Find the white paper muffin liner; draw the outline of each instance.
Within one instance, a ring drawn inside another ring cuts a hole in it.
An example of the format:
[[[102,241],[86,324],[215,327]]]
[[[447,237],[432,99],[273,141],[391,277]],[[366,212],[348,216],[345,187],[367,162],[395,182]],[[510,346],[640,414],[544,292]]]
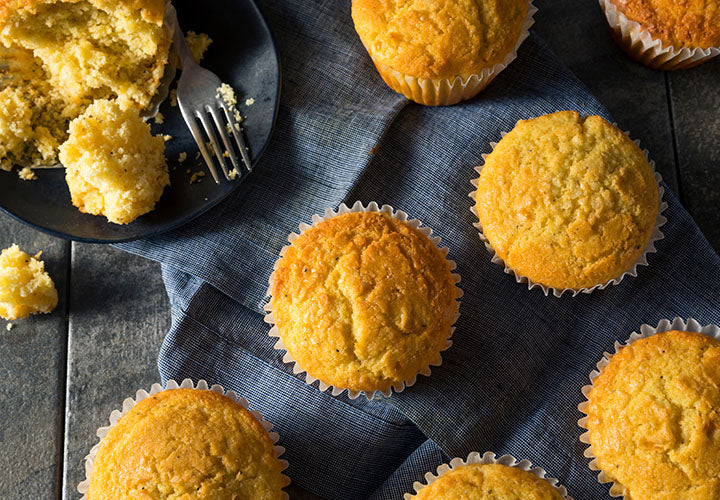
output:
[[[385,82],[395,91],[420,104],[437,106],[442,105],[451,105],[472,98],[491,83],[493,79],[511,63],[517,56],[517,52],[521,44],[529,35],[529,29],[534,23],[534,15],[538,9],[532,4],[532,0],[528,0],[527,16],[515,46],[506,56],[502,63],[497,63],[490,67],[482,69],[480,73],[474,74],[464,79],[459,76],[441,79],[417,78],[395,70],[371,57],[378,71]]]
[[[288,461],[278,458],[285,452],[285,448],[277,444],[279,439],[279,433],[272,431],[273,425],[264,419],[258,411],[248,409],[249,404],[247,400],[240,397],[232,390],[227,391],[221,386],[216,384],[211,386],[204,380],[199,380],[196,385],[191,379],[186,378],[179,385],[175,380],[169,379],[164,389],[160,383],[153,384],[149,392],[141,389],[137,391],[134,399],[129,397],[124,400],[120,410],[113,410],[109,417],[110,425],[99,428],[96,433],[100,440],[90,451],[85,458],[85,464],[86,478],[77,487],[77,491],[82,494],[81,500],[86,500],[93,468],[93,463],[102,441],[111,429],[116,425],[120,418],[129,412],[139,402],[153,395],[166,390],[181,388],[199,390],[209,390],[225,396],[236,402],[250,413],[263,427],[266,431],[273,444],[276,455],[283,471],[288,468]],[[290,479],[282,473],[282,477],[285,482],[283,489],[290,484]],[[289,495],[283,491],[285,500],[289,500]]]
[[[409,500],[422,489],[430,485],[438,479],[444,474],[450,471],[469,464],[499,464],[520,469],[530,473],[544,480],[554,487],[565,500],[573,500],[572,497],[568,496],[566,488],[560,485],[558,479],[546,477],[546,471],[539,467],[533,467],[530,461],[526,459],[519,461],[514,457],[508,454],[498,457],[493,453],[488,451],[481,455],[477,452],[473,452],[468,455],[467,459],[455,458],[448,463],[442,465],[437,468],[436,475],[429,471],[425,475],[425,484],[418,481],[413,483],[414,493],[404,493],[404,500]]]
[[[561,297],[565,292],[570,293],[574,297],[581,293],[589,294],[598,289],[602,290],[611,285],[617,285],[627,276],[637,277],[638,266],[648,266],[647,258],[649,254],[656,253],[655,242],[663,239],[664,235],[660,228],[667,222],[667,218],[662,215],[669,205],[663,199],[664,189],[661,184],[662,178],[655,168],[655,162],[649,159],[649,150],[641,148],[646,159],[650,165],[657,183],[659,208],[653,231],[643,252],[630,268],[615,278],[593,286],[579,289],[559,289],[534,282],[529,278],[519,274],[509,267],[497,254],[484,234],[482,226],[479,221],[472,224],[478,231],[481,240],[490,254],[492,262],[504,268],[505,273],[513,275],[517,283],[526,283],[528,290],[535,288],[540,288],[546,297],[551,291],[554,297]],[[476,198],[477,188],[480,177],[470,180],[474,190],[468,194],[473,201],[470,209],[475,218],[479,219],[476,207]],[[484,165],[479,165],[474,170],[480,175]],[[497,146],[497,142],[489,143],[493,149]],[[632,140],[636,145],[640,146],[640,140]],[[491,154],[482,154],[483,161]],[[501,138],[509,132],[502,131]],[[624,133],[630,138],[630,132]]]
[[[647,338],[659,333],[675,330],[699,333],[712,337],[720,341],[720,327],[713,324],[703,325],[693,318],[685,320],[676,316],[672,321],[667,319],[661,320],[656,327],[646,324],[641,325],[639,332],[633,332],[624,343],[614,342],[614,353],[603,352],[603,357],[596,365],[597,369],[592,371],[589,376],[591,383],[582,387],[582,393],[586,400],[578,405],[578,410],[586,416],[578,420],[578,425],[586,431],[579,438],[582,443],[588,445],[584,452],[584,456],[591,459],[588,467],[593,471],[598,471],[598,483],[612,483],[609,494],[613,497],[621,497],[624,493],[624,488],[621,484],[613,482],[597,465],[597,458],[591,446],[587,424],[588,419],[586,410],[589,403],[588,396],[592,389],[595,381],[602,371],[609,363],[613,355],[618,353],[622,347],[628,346],[637,340]]]
[[[661,40],[652,38],[649,32],[644,30],[639,23],[628,19],[624,13],[620,12],[611,0],[599,0],[600,5],[606,16],[609,25],[619,43],[631,56],[640,62],[654,69],[670,70],[691,68],[715,57],[720,54],[720,47],[700,48],[693,49],[685,47],[678,49],[672,46],[665,46]]]
[[[324,221],[347,213],[366,212],[376,212],[386,214],[407,224],[423,233],[436,245],[445,257],[456,285],[456,310],[452,323],[451,329],[445,345],[438,354],[437,358],[418,374],[427,376],[431,374],[431,366],[440,366],[442,362],[441,353],[448,349],[452,344],[451,338],[455,330],[455,324],[459,316],[460,299],[464,293],[458,286],[461,280],[460,275],[454,272],[458,266],[453,260],[447,259],[449,250],[447,246],[440,247],[441,238],[432,236],[432,229],[422,226],[420,221],[416,219],[409,219],[407,214],[388,205],[379,206],[376,202],[370,202],[365,208],[361,201],[356,201],[350,208],[342,202],[336,210],[327,207],[322,216],[316,214],[312,216],[312,224],[299,223],[299,233],[291,233],[288,238],[288,244],[281,251],[279,257],[274,266],[274,272],[290,245],[294,241],[305,231]],[[283,362],[289,364],[293,364],[293,374],[300,374],[305,373],[305,383],[311,385],[317,380],[319,384],[319,389],[323,392],[330,389],[333,396],[337,396],[346,391],[350,399],[355,399],[362,394],[368,399],[376,398],[379,394],[389,398],[393,391],[398,393],[411,386],[416,382],[417,376],[368,395],[363,391],[356,391],[346,388],[336,387],[312,376],[294,360],[284,344],[274,320],[270,298],[272,289],[268,288],[267,295],[268,302],[263,306],[266,313],[264,321],[272,326],[268,334],[277,340],[273,347],[277,350],[284,351]],[[272,275],[268,281],[272,282]]]

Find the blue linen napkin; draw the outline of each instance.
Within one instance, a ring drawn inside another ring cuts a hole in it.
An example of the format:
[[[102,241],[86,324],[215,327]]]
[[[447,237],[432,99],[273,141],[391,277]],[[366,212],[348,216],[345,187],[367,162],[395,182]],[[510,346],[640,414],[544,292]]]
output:
[[[470,182],[483,153],[519,120],[566,108],[611,117],[534,34],[524,42],[517,59],[477,99],[452,107],[435,108],[413,105],[384,86],[353,29],[349,2],[264,1],[259,1],[276,36],[283,66],[283,91],[276,131],[264,157],[247,181],[225,202],[190,224],[160,237],[119,245],[124,249],[161,262],[172,309],[172,325],[157,360],[162,379],[202,378],[238,392],[275,424],[291,466],[286,473],[301,487],[327,499],[399,499],[426,473],[450,458],[488,450],[526,458],[561,480],[574,498],[608,498],[607,487],[598,484],[583,455],[577,409],[590,371],[615,340],[624,340],[642,324],[676,316],[697,318],[701,323],[720,323],[720,261],[675,196],[666,187],[665,238],[636,278],[626,278],[620,285],[578,297],[547,298],[538,290],[529,291],[491,261],[472,225]],[[317,212],[357,200],[393,205],[435,230],[457,263],[465,294],[452,348],[443,355],[443,364],[406,391],[378,401],[332,396],[302,382],[274,349],[262,313],[269,275],[288,234]]]

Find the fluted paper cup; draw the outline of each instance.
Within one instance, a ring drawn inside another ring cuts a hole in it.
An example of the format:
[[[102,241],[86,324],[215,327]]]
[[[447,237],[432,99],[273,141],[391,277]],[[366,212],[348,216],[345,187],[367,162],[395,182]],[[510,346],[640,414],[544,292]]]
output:
[[[441,241],[439,237],[433,237],[431,229],[423,226],[419,220],[415,219],[410,220],[405,212],[393,209],[390,205],[379,206],[377,202],[370,202],[366,207],[359,200],[349,207],[341,203],[337,210],[326,208],[323,215],[313,215],[311,224],[300,223],[299,228],[299,233],[291,233],[288,238],[288,244],[281,251],[278,260],[275,265],[275,270],[291,243],[297,239],[302,233],[326,220],[349,213],[364,212],[374,212],[386,214],[409,225],[423,233],[438,247],[441,253],[445,256],[456,285],[456,310],[453,320],[451,329],[445,345],[434,361],[428,364],[419,374],[430,377],[432,366],[441,366],[442,360],[441,353],[448,349],[452,344],[451,338],[455,329],[454,325],[459,316],[460,299],[463,293],[461,289],[457,286],[461,280],[460,275],[452,271],[456,270],[457,266],[453,260],[447,259],[449,248],[440,246]],[[277,340],[273,347],[277,350],[284,351],[283,362],[293,365],[293,374],[305,374],[305,382],[311,386],[315,381],[319,381],[319,389],[323,392],[330,389],[333,396],[337,396],[346,391],[350,399],[354,399],[363,394],[367,399],[372,399],[381,395],[389,398],[393,392],[398,393],[411,386],[416,382],[417,376],[398,384],[391,385],[382,390],[367,394],[363,391],[356,391],[346,388],[334,386],[312,376],[302,367],[294,359],[284,344],[273,316],[272,305],[269,300],[263,307],[266,313],[264,321],[272,326],[268,334]],[[268,287],[267,297],[271,297],[271,289]]]
[[[598,289],[602,290],[611,285],[617,285],[627,276],[637,277],[637,267],[648,266],[647,258],[649,254],[656,253],[655,243],[665,237],[660,228],[668,221],[662,214],[668,205],[663,199],[664,189],[661,184],[662,178],[655,168],[655,162],[649,159],[649,150],[640,148],[651,167],[657,184],[659,206],[654,228],[649,240],[642,254],[628,269],[618,276],[605,282],[589,287],[578,289],[560,289],[537,283],[525,276],[519,274],[507,265],[492,247],[488,239],[484,234],[480,220],[472,225],[478,230],[480,239],[491,256],[491,262],[503,267],[505,273],[513,275],[517,283],[526,283],[528,290],[539,287],[546,297],[551,293],[556,297],[560,297],[566,293],[570,293],[574,297],[581,293],[588,294]],[[476,207],[476,198],[477,188],[480,176],[470,181],[474,189],[468,196],[474,201],[470,209],[474,216],[478,218]],[[479,165],[474,170],[480,175],[484,165]],[[497,142],[489,143],[493,149],[497,146]],[[640,146],[640,140],[632,140],[636,145]],[[485,160],[490,154],[482,154],[482,159]],[[501,138],[508,134],[504,130],[501,134]],[[630,137],[629,132],[625,132],[626,136]]]
[[[490,84],[495,77],[516,59],[519,48],[522,43],[529,35],[529,29],[534,23],[534,15],[538,9],[532,4],[532,0],[528,0],[526,19],[515,46],[506,56],[501,63],[497,63],[465,78],[458,76],[451,78],[434,79],[428,78],[418,78],[398,71],[371,57],[376,68],[387,85],[397,92],[420,104],[436,106],[443,105],[452,105],[464,100],[472,98]]]
[[[632,57],[643,64],[654,69],[667,70],[687,69],[696,66],[713,58],[720,54],[720,47],[700,48],[693,49],[685,47],[679,48],[669,45],[665,45],[661,40],[654,38],[637,22],[629,20],[626,15],[619,10],[611,0],[599,0],[600,5],[606,17],[610,28],[618,44]]]
[[[101,443],[110,430],[115,426],[122,416],[126,414],[138,403],[149,397],[165,390],[176,389],[180,388],[198,390],[209,390],[227,397],[249,411],[252,416],[263,426],[274,446],[275,453],[283,471],[288,468],[288,462],[280,457],[285,452],[285,448],[277,444],[279,440],[279,433],[272,431],[273,425],[264,419],[258,411],[248,409],[249,404],[247,400],[238,396],[234,391],[227,391],[220,385],[209,386],[205,380],[199,380],[196,385],[191,379],[187,378],[179,384],[174,380],[169,380],[164,388],[158,382],[152,385],[150,391],[138,390],[134,398],[126,398],[123,402],[121,409],[112,411],[109,417],[109,425],[99,428],[95,434],[101,439],[90,451],[85,458],[85,464],[86,478],[77,487],[78,492],[83,494],[81,500],[86,500],[93,468],[93,464]],[[283,474],[282,478],[286,481],[284,487],[290,484],[290,479]],[[289,495],[283,491],[285,500],[289,500]]]
[[[428,472],[424,475],[425,483],[417,481],[413,484],[414,493],[406,493],[403,500],[411,500],[414,495],[418,493],[424,488],[432,484],[444,474],[460,467],[472,464],[499,464],[520,469],[530,473],[544,480],[554,487],[563,498],[567,500],[572,500],[572,497],[568,496],[566,488],[560,485],[558,479],[546,477],[546,471],[539,467],[533,467],[530,461],[525,459],[519,461],[514,457],[508,454],[498,457],[493,453],[488,451],[481,455],[477,452],[470,453],[466,459],[459,458],[455,458],[448,463],[438,467],[436,473]]]
[[[673,320],[663,319],[654,327],[647,324],[642,325],[639,332],[632,332],[628,339],[623,343],[615,341],[613,354],[604,351],[602,359],[596,365],[596,369],[591,372],[589,376],[591,383],[581,388],[585,400],[578,405],[578,410],[586,416],[578,420],[578,425],[586,431],[580,436],[580,441],[588,446],[584,452],[584,456],[591,459],[588,467],[593,471],[598,472],[598,483],[611,483],[610,492],[611,497],[619,497],[624,495],[624,487],[620,484],[614,482],[597,466],[597,459],[590,442],[589,431],[587,425],[588,419],[586,410],[589,403],[588,398],[596,379],[608,365],[613,355],[618,353],[622,347],[628,346],[640,339],[647,338],[659,333],[676,330],[698,333],[712,337],[720,341],[720,327],[712,324],[704,325],[692,318],[685,320],[676,316]]]

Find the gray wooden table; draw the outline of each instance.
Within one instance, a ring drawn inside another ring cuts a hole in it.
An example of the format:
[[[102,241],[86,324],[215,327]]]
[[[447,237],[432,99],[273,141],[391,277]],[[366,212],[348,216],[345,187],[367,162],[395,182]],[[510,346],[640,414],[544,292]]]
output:
[[[96,441],[95,430],[106,422],[109,413],[138,388],[147,388],[159,379],[155,360],[163,337],[170,325],[169,307],[158,265],[107,246],[72,243],[44,235],[0,214],[0,247],[4,248],[15,242],[28,252],[43,250],[44,259],[60,293],[60,304],[53,314],[21,321],[8,333],[0,322],[0,443],[0,499],[79,498],[75,487],[84,476],[83,457]],[[663,178],[694,217],[715,250],[720,250],[720,78],[720,58],[690,71],[666,73],[649,70],[628,59],[610,40],[602,13],[594,0],[535,0],[539,10],[534,31],[540,35],[611,112],[619,124],[649,149]],[[295,489],[290,493],[294,497],[312,497]]]

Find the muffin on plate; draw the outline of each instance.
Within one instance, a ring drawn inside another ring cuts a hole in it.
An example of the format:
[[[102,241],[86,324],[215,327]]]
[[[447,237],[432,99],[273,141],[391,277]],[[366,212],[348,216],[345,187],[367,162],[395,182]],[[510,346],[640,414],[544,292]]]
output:
[[[95,215],[104,215],[111,223],[126,224],[154,209],[169,181],[168,168],[164,154],[165,142],[162,136],[152,136],[149,125],[140,118],[138,110],[134,108],[122,109],[116,100],[97,100],[84,113],[70,123],[68,140],[60,146],[60,160],[66,168],[66,180],[70,191],[72,203],[82,212]]]
[[[411,385],[419,373],[429,374],[429,365],[439,364],[441,351],[447,348],[458,309],[459,290],[444,251],[418,228],[385,212],[349,212],[328,218],[303,231],[283,252],[270,279],[270,308],[275,327],[285,350],[300,369],[311,377],[337,389],[348,389],[352,396],[363,391],[369,398],[376,390],[389,395],[391,387],[402,388],[406,382]]]
[[[5,64],[0,65],[0,78],[3,83],[3,92],[0,96],[0,107],[9,105],[23,112],[16,117],[0,116],[0,122],[16,130],[10,146],[0,147],[0,167],[8,171],[15,164],[26,166],[52,165],[57,162],[57,148],[66,139],[68,122],[82,113],[96,99],[117,99],[123,108],[148,109],[160,86],[169,55],[171,33],[164,21],[166,0],[121,0],[113,2],[105,0],[69,1],[55,0],[7,0],[0,3],[0,58]]]
[[[352,0],[352,16],[356,30],[382,78],[392,89],[421,104],[432,105],[449,105],[472,97],[488,85],[497,74],[515,58],[517,48],[527,35],[535,10],[527,0],[460,0],[412,0],[405,2],[390,2],[386,0]]]
[[[581,117],[576,111],[562,111],[532,119],[519,121],[512,131],[503,137],[486,158],[473,196],[482,238],[487,240],[488,249],[503,261],[508,271],[529,282],[560,294],[564,291],[586,291],[618,281],[649,248],[659,213],[659,189],[651,166],[639,147],[620,130],[599,116]]]
[[[680,2],[676,0],[599,0],[614,37],[619,44],[627,53],[640,62],[652,68],[668,70],[693,67],[720,54],[720,3],[716,0],[687,0]]]
[[[170,498],[277,500],[284,498],[282,487],[287,483],[271,439],[263,426],[250,412],[228,397],[209,390],[178,388],[156,393],[139,402],[115,424],[101,441],[94,460],[87,493],[87,500],[110,500]]]
[[[20,250],[15,244],[0,253],[0,317],[9,320],[22,319],[32,314],[49,313],[58,305],[58,294],[53,281],[45,270],[44,262],[40,260],[41,252],[32,257]]]
[[[590,447],[588,454],[595,457],[594,466],[602,472],[601,480],[614,482],[611,492],[635,500],[706,500],[720,498],[720,342],[711,336],[693,332],[672,330],[636,340],[610,357],[609,362],[594,379],[583,412],[587,414],[586,427]]]

